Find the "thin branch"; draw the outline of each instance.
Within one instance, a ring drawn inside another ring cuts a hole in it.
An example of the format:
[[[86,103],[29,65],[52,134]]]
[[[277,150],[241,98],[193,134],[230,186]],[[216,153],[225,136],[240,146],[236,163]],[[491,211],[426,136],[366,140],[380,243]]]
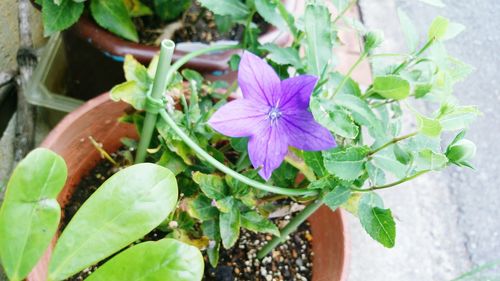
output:
[[[352,187],[350,189],[357,192],[369,192],[377,190],[389,188],[403,183],[414,179],[422,175],[431,171],[432,170],[424,170],[418,172],[413,175],[394,182],[387,184],[378,186],[374,186],[364,189],[360,188]]]
[[[367,156],[368,157],[384,149],[389,146],[397,143],[398,142],[414,136],[418,134],[418,132],[414,132],[409,134],[394,138],[380,147],[373,150],[368,153]]]

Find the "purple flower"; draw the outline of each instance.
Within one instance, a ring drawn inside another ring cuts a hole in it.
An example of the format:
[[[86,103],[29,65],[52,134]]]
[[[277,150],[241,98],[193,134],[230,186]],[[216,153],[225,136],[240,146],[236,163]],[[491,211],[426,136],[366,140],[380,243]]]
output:
[[[336,146],[335,140],[329,131],[318,124],[308,110],[310,97],[317,81],[317,76],[303,75],[281,81],[272,68],[260,58],[249,52],[244,52],[239,66],[238,79],[244,98],[232,101],[221,107],[210,119],[209,123],[214,129],[223,134],[232,137],[249,137],[248,148],[250,160],[255,168],[262,167],[259,173],[264,179],[268,180],[275,169],[279,167],[287,153],[289,145],[303,150],[325,150]]]

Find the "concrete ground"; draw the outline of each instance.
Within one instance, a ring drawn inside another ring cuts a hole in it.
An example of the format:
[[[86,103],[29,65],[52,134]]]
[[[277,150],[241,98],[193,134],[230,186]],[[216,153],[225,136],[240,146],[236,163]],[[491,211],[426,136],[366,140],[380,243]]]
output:
[[[453,169],[424,176],[415,181],[394,189],[381,192],[386,205],[392,209],[397,219],[397,239],[395,249],[386,249],[372,241],[362,230],[357,220],[350,216],[350,227],[352,242],[352,254],[350,280],[358,281],[407,280],[451,280],[479,265],[500,260],[500,209],[497,204],[500,199],[499,163],[500,145],[498,141],[500,126],[500,81],[499,77],[500,57],[498,53],[500,46],[499,18],[500,0],[444,0],[447,8],[438,8],[413,0],[359,0],[363,20],[368,27],[380,29],[385,33],[386,41],[382,47],[383,51],[390,52],[404,51],[405,47],[396,12],[397,7],[404,9],[424,35],[434,16],[441,15],[468,26],[462,35],[446,44],[450,54],[474,66],[476,70],[467,80],[456,87],[456,96],[465,104],[477,104],[484,115],[473,124],[466,136],[477,144],[478,150],[474,163],[477,170]],[[500,266],[484,272],[471,280],[500,280]]]

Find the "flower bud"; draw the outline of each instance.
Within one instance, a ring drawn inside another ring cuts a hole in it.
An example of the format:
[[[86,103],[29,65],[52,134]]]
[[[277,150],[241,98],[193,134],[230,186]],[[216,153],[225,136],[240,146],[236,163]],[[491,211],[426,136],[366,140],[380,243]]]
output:
[[[469,140],[465,139],[461,139],[449,147],[446,153],[446,155],[450,162],[460,165],[474,157],[476,153],[476,145],[472,142]]]
[[[372,50],[376,48],[382,43],[384,36],[382,32],[378,30],[374,31],[372,31],[368,32],[365,36],[365,41],[364,48],[366,52],[370,52]]]

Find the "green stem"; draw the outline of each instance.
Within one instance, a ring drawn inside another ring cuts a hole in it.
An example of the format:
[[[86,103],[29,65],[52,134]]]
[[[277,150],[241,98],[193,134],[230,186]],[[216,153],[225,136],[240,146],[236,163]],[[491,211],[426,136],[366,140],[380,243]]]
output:
[[[211,164],[216,168],[222,172],[229,175],[235,179],[248,185],[261,190],[273,193],[286,195],[293,196],[313,196],[317,194],[317,192],[312,190],[304,189],[295,189],[285,188],[267,185],[244,176],[226,166],[222,163],[217,160],[210,155],[193,141],[182,129],[178,127],[174,120],[169,116],[166,110],[161,110],[160,113],[161,116],[166,122],[183,141],[201,157],[203,158]]]
[[[282,229],[280,233],[280,237],[275,236],[272,240],[267,243],[257,254],[257,259],[262,259],[268,254],[278,245],[285,241],[286,241],[288,235],[294,231],[307,219],[317,210],[323,205],[322,199],[317,199],[307,206],[293,217],[286,226]]]
[[[390,141],[379,147],[371,151],[366,155],[369,156],[370,156],[384,149],[389,146],[394,144],[398,142],[414,136],[418,134],[418,132],[414,132],[409,134],[394,138]]]
[[[432,171],[430,170],[425,170],[417,172],[413,175],[391,183],[379,186],[375,186],[368,188],[365,189],[353,187],[349,188],[354,191],[361,192],[369,192],[377,190],[389,188],[398,185],[416,178],[426,173]]]
[[[226,50],[235,49],[239,49],[242,47],[239,45],[215,45],[209,47],[191,52],[182,57],[173,64],[172,65],[168,71],[167,75],[167,81],[171,81],[172,76],[185,64],[192,59],[198,56],[203,55],[207,53]]]
[[[411,63],[423,53],[435,42],[435,38],[431,38],[415,55],[409,58],[404,61],[399,65],[396,68],[392,73],[393,74],[397,74],[404,68]]]
[[[154,99],[161,99],[166,87],[168,81],[167,74],[169,71],[173,54],[175,47],[175,43],[170,40],[164,40],[161,44],[161,48],[159,60],[155,75],[151,96]],[[157,119],[157,113],[146,112],[146,114],[139,144],[138,145],[137,153],[135,163],[141,163],[145,161],[147,149],[149,146]]]
[[[333,20],[332,25],[335,25],[337,21],[341,19],[345,14],[348,10],[350,10],[352,6],[356,3],[356,0],[354,0],[350,2],[346,7],[346,8],[343,9],[339,15],[337,15],[337,17]]]
[[[331,99],[332,98],[337,94],[338,94],[352,74],[352,73],[357,66],[366,58],[367,54],[366,52],[363,52],[358,59],[351,67],[343,78],[339,85],[338,86],[333,93],[327,97],[327,99]]]

